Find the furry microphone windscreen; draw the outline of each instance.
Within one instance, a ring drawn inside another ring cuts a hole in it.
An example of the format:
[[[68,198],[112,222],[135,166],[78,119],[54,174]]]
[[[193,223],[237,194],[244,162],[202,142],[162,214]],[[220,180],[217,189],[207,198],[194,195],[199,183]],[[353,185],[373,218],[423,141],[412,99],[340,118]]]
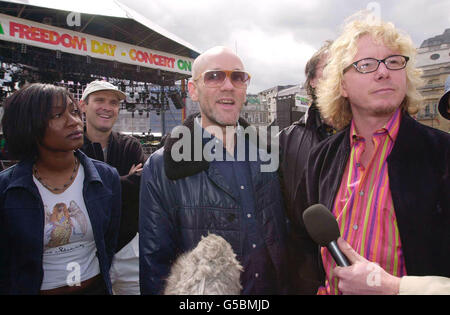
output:
[[[242,288],[240,281],[240,274],[243,269],[239,262],[238,262],[230,244],[226,240],[219,236],[214,234],[210,234],[206,237],[202,237],[196,248],[180,256],[173,265],[170,273],[164,293],[166,295],[239,295]]]

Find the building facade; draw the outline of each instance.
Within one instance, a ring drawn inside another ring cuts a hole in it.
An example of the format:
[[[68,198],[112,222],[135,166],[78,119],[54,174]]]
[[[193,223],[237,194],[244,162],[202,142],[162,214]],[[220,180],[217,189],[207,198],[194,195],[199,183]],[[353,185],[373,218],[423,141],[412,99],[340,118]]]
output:
[[[299,120],[305,113],[308,109],[309,101],[305,88],[301,85],[297,85],[283,90],[278,93],[277,100],[277,115],[276,124],[282,129],[289,126],[294,122]]]
[[[426,125],[448,132],[450,132],[450,121],[445,119],[440,115],[437,107],[440,99],[444,92],[444,85],[447,77],[450,76],[450,28],[445,30],[443,34],[425,40],[417,50],[417,67],[423,70],[422,78],[425,84],[419,90],[424,99],[419,111],[416,116],[417,120]]]
[[[292,87],[294,85],[288,85],[286,86],[276,86],[265,90],[258,93],[259,101],[260,99],[260,104],[268,108],[269,114],[269,121],[272,122],[276,120],[277,116],[277,98],[279,91],[283,90],[284,89]]]
[[[262,106],[259,96],[255,94],[247,94],[247,100],[242,109],[240,115],[243,118],[252,125],[256,126],[266,126],[270,124],[269,115],[269,108],[267,104]]]

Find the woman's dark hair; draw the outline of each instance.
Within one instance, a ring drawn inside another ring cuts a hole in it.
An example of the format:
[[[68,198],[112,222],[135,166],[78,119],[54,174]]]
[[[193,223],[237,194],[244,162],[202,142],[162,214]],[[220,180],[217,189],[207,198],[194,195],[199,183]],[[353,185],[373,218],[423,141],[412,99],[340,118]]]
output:
[[[28,85],[17,91],[5,100],[4,107],[4,114],[2,120],[3,132],[9,152],[13,158],[21,160],[29,158],[34,158],[38,156],[38,145],[42,140],[52,114],[52,107],[57,104],[61,104],[64,110],[68,104],[67,97],[76,105],[76,102],[71,94],[65,88],[47,84],[33,83],[35,84]]]
[[[305,87],[308,95],[312,98],[312,99],[314,103],[317,97],[316,96],[315,89],[311,86],[310,81],[314,79],[316,75],[317,66],[324,55],[327,54],[329,49],[333,42],[334,41],[328,40],[327,40],[319,50],[310,58],[305,67],[305,77],[306,75]]]

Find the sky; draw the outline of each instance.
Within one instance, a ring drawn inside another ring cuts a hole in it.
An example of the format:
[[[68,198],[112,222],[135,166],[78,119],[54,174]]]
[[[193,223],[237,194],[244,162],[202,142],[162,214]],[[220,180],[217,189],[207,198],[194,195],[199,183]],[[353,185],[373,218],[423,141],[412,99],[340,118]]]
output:
[[[120,1],[168,31],[191,44],[201,52],[219,44],[232,48],[242,59],[246,69],[253,76],[248,91],[250,93],[256,93],[278,85],[299,84],[305,81],[304,68],[306,63],[315,51],[320,48],[324,41],[339,36],[341,27],[346,18],[359,10],[368,9],[375,14],[379,14],[382,20],[393,22],[397,27],[410,35],[415,45],[419,47],[424,40],[443,33],[446,28],[450,28],[450,0],[392,0],[388,1],[334,0],[120,0]]]

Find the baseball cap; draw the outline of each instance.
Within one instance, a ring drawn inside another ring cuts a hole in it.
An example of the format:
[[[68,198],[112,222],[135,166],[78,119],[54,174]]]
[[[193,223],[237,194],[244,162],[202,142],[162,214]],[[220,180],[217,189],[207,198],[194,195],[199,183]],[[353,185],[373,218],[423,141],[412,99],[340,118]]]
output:
[[[117,87],[110,83],[106,81],[95,80],[88,84],[85,89],[82,95],[81,100],[85,100],[89,95],[90,94],[94,92],[106,90],[115,92],[120,100],[124,100],[126,98],[126,94],[119,90]]]
[[[440,113],[445,119],[450,120],[450,115],[448,111],[449,104],[450,90],[450,76],[448,76],[445,83],[445,90],[444,94],[441,98],[439,102],[438,109]]]

